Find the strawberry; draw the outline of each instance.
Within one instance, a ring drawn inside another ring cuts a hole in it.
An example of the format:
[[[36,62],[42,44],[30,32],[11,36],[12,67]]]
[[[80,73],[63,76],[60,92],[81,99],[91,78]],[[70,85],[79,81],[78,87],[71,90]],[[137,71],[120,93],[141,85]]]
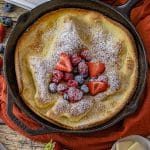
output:
[[[6,31],[5,27],[1,22],[0,24],[0,43],[4,41],[3,40],[5,36]]]
[[[107,82],[91,81],[89,83],[88,81],[88,86],[90,90],[90,94],[93,95],[95,95],[101,92],[103,92],[107,90],[108,86]]]
[[[45,145],[44,150],[63,150],[62,145],[56,142],[53,142],[52,140],[47,144]]]
[[[98,62],[88,62],[89,71],[90,77],[94,77],[98,75],[99,75],[105,71],[105,64]]]
[[[72,67],[70,59],[68,55],[64,53],[62,53],[58,62],[55,67],[55,69],[60,70],[58,71],[71,72],[72,71]]]

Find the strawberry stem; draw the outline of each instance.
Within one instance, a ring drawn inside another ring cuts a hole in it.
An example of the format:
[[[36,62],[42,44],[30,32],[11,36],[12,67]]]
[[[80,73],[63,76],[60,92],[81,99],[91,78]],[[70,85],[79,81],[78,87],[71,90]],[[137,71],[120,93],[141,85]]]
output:
[[[50,142],[45,145],[44,150],[54,150],[56,142],[54,142],[51,140]]]

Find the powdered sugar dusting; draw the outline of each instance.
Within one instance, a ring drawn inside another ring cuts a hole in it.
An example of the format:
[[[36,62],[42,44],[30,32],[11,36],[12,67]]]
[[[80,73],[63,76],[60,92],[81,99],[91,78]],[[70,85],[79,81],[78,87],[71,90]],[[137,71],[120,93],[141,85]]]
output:
[[[39,57],[30,57],[30,62],[36,84],[38,89],[37,89],[39,96],[42,101],[50,101],[50,95],[48,89],[48,80],[46,80],[46,76],[48,76],[51,72],[52,71],[54,66],[58,60],[61,53],[73,54],[78,52],[81,48],[85,47],[89,49],[90,51],[90,55],[93,61],[105,63],[106,69],[103,75],[93,80],[108,80],[108,81],[110,88],[106,91],[97,95],[94,97],[92,97],[92,99],[101,100],[105,98],[106,96],[115,91],[119,88],[120,83],[119,79],[117,66],[118,58],[118,54],[121,46],[121,42],[116,40],[113,36],[112,34],[106,32],[103,28],[96,30],[90,27],[87,27],[88,30],[84,34],[89,36],[90,34],[90,40],[91,40],[89,45],[85,45],[84,41],[80,38],[78,31],[78,27],[74,22],[73,20],[69,19],[68,20],[64,20],[63,25],[56,27],[57,30],[52,34],[57,35],[55,40],[54,41],[53,45],[54,51],[53,49],[53,54],[47,58],[44,59]],[[54,107],[55,113],[63,113],[68,112],[73,116],[77,116],[83,113],[89,109],[93,106],[93,103],[91,99],[88,98],[92,96],[85,97],[84,95],[83,97],[80,101],[73,104],[69,103],[66,101],[62,99],[58,101],[56,105]],[[49,33],[51,33],[50,30]]]
[[[70,55],[75,53],[78,52],[83,45],[83,43],[78,33],[78,29],[77,27],[72,20],[65,20],[63,26],[61,25],[63,27],[59,34],[58,34],[56,39],[54,52],[51,58],[52,59],[51,62],[52,62],[51,65],[54,65],[58,60],[61,53],[65,53],[70,54]],[[59,30],[59,27],[58,28]]]
[[[103,78],[107,76],[107,79],[110,87],[108,90],[95,96],[95,99],[100,100],[104,99],[107,95],[112,93],[119,89],[120,82],[118,74],[117,64],[119,60],[118,59],[118,54],[121,47],[121,41],[116,40],[111,33],[108,33],[103,29],[102,28],[95,32],[94,33],[92,29],[91,31],[91,35],[92,39],[90,47],[89,47],[91,51],[90,51],[91,53],[92,61],[105,63],[106,69],[104,73],[105,76],[101,76],[96,79],[94,79],[92,80],[98,81],[103,79],[105,80],[106,78]]]
[[[69,102],[61,98],[58,101],[55,105],[52,110],[53,110],[53,112],[57,115],[63,116],[64,114],[69,112],[70,115],[75,117],[76,116],[80,115],[84,113],[90,109],[93,105],[93,100],[86,96],[87,97],[85,97],[80,101],[77,103],[73,103],[69,104]]]
[[[39,57],[31,57],[29,61],[33,69],[32,69],[34,76],[35,76],[39,95],[41,100],[44,101],[50,100],[49,92],[47,86],[48,88],[48,82],[45,78],[52,72],[54,66],[58,60],[61,53],[66,53],[71,54],[76,53],[80,49],[82,44],[82,40],[80,38],[76,27],[72,20],[66,20],[62,26],[62,28],[56,38],[54,45],[54,51],[53,55],[49,58],[44,59]],[[54,35],[54,32],[50,31],[48,31],[48,34],[43,35],[43,37],[53,33]],[[61,27],[58,27],[58,31],[60,28]],[[56,32],[58,32],[57,30]]]
[[[42,40],[43,38],[46,42],[54,33],[55,29],[56,28],[52,29],[51,28],[46,31],[48,32],[44,32],[42,36]]]
[[[110,87],[110,89],[113,91],[115,91],[119,89],[120,83],[118,74],[116,70],[110,69],[112,70],[107,71],[107,74],[109,78],[109,82],[108,80]]]
[[[85,96],[82,100],[77,103],[73,104],[70,104],[73,106],[71,106],[69,111],[72,116],[77,116],[81,114],[82,114],[90,109],[93,105],[93,101],[88,98],[85,98]]]
[[[57,103],[55,105],[52,110],[53,110],[53,112],[57,115],[62,114],[66,112],[68,112],[69,106],[70,108],[69,102],[63,99],[64,98],[59,98]]]
[[[56,47],[57,51],[56,55],[58,55],[63,52],[70,54],[76,53],[74,51],[74,50],[78,51],[78,50],[81,46],[82,41],[81,40],[79,36],[77,28],[73,22],[71,21],[67,22],[65,22],[64,25],[64,27],[62,31],[58,37],[57,38]]]
[[[97,77],[98,78],[93,77],[89,80],[91,81],[95,81],[108,82],[108,76],[105,74],[103,74]]]
[[[49,101],[50,99],[50,97],[48,91],[48,84],[47,79],[45,75],[47,74],[47,61],[40,60],[42,59],[40,58],[32,58],[31,60],[30,58],[30,63],[32,68],[33,68],[34,73],[33,74],[35,77],[35,84],[37,84],[36,89],[37,87],[37,91],[39,95],[41,101]]]
[[[90,46],[89,48],[91,51],[92,60],[97,62],[98,61],[105,63],[107,65],[106,67],[112,66],[115,65],[116,60],[117,62],[118,53],[120,49],[121,44],[112,37],[114,36],[110,33],[104,32],[104,30],[102,29],[96,32],[92,33],[92,30],[91,33],[92,41]]]

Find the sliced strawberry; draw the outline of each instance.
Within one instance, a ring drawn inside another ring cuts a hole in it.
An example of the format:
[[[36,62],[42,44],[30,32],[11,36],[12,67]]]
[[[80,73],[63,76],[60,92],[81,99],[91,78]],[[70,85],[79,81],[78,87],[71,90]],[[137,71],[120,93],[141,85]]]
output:
[[[4,36],[5,38],[6,31],[5,27],[1,22],[0,24],[0,43],[3,42]]]
[[[89,71],[90,77],[94,77],[98,75],[99,75],[105,71],[105,64],[98,62],[88,62]]]
[[[103,92],[107,90],[108,86],[109,85],[105,82],[94,81],[90,81],[88,84],[88,86],[90,90],[91,95],[95,95],[101,92]]]
[[[55,67],[55,69],[60,70],[58,71],[71,72],[72,71],[72,67],[70,59],[68,55],[64,53],[62,53],[58,62]]]

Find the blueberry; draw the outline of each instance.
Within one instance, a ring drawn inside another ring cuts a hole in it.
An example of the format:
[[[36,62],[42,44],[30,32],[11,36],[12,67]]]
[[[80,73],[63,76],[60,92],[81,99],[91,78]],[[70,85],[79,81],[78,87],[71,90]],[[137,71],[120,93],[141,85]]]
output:
[[[7,12],[12,12],[14,9],[14,5],[13,5],[9,3],[5,3],[4,6],[4,11]]]
[[[78,75],[74,77],[76,78],[75,79],[80,85],[84,83],[84,79],[82,75]]]
[[[3,44],[0,44],[0,53],[4,53],[4,48]]]
[[[85,85],[80,86],[82,87],[80,88],[83,93],[88,93],[89,91],[89,90],[88,86],[84,84]]]
[[[7,17],[5,16],[0,16],[0,22],[4,24],[5,20]]]
[[[13,23],[12,19],[7,17],[4,21],[4,23],[7,27],[11,27]]]
[[[69,98],[68,94],[65,93],[63,97],[64,100],[68,100]]]
[[[57,87],[56,83],[50,83],[49,86],[49,91],[53,93],[55,93],[57,91]]]

